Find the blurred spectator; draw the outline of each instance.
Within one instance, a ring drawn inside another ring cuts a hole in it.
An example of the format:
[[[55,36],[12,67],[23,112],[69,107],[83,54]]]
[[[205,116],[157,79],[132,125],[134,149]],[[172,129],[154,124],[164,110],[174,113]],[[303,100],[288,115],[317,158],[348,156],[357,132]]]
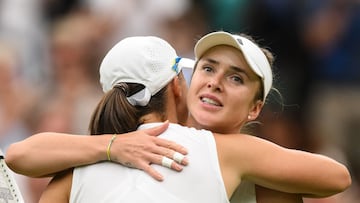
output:
[[[230,1],[214,3],[210,1],[204,2],[207,11],[211,11],[208,6],[212,4],[213,12],[208,13],[209,19],[216,19],[216,23],[210,22],[212,29],[221,29],[231,20],[237,24],[227,29],[248,33],[261,41],[260,45],[269,46],[276,57],[274,66],[276,75],[280,80],[275,80],[275,87],[279,89],[284,100],[279,99],[274,91],[260,118],[261,123],[258,135],[287,147],[307,150],[324,154],[334,158],[348,165],[351,169],[354,181],[358,180],[360,164],[358,143],[359,143],[360,110],[357,106],[360,101],[360,57],[360,6],[357,0],[323,0],[319,1],[303,0],[295,1],[281,0],[277,1],[267,0],[257,0],[243,4],[246,8],[242,14],[242,18],[236,17],[223,18],[215,14],[228,11],[219,9],[230,5]],[[354,202],[348,199],[358,199],[360,193],[355,181],[351,189],[343,193],[327,199],[305,199],[309,202]],[[244,7],[239,6],[242,2],[238,2],[231,4],[239,11],[243,11]]]
[[[306,21],[303,34],[304,42],[308,47],[312,54],[314,62],[314,66],[312,66],[315,85],[312,94],[310,105],[308,110],[309,120],[308,124],[313,131],[313,134],[318,136],[322,144],[319,148],[320,152],[343,162],[349,166],[353,179],[353,185],[344,195],[354,192],[350,195],[359,199],[360,191],[358,186],[360,179],[360,153],[358,145],[360,141],[359,135],[360,131],[360,109],[358,105],[360,102],[360,41],[360,5],[358,1],[348,0],[344,1],[338,0],[326,1],[321,4],[309,3],[310,12]],[[344,202],[343,198],[339,198],[339,202]]]
[[[95,15],[107,21],[114,29],[114,34],[111,38],[110,42],[111,46],[120,39],[128,36],[137,35],[159,35],[159,32],[162,28],[162,24],[168,20],[177,18],[185,13],[192,5],[190,0],[153,0],[149,1],[129,0],[104,0],[100,1],[96,0],[81,0],[82,4],[87,8]]]
[[[50,40],[50,65],[49,70],[51,79],[48,81],[52,82],[46,86],[44,97],[41,102],[39,102],[41,110],[47,115],[46,122],[56,125],[61,125],[63,132],[86,134],[88,123],[90,119],[92,110],[96,106],[98,98],[103,94],[98,84],[98,69],[103,52],[102,39],[106,39],[106,34],[103,29],[101,21],[100,22],[93,16],[87,12],[77,11],[61,18],[53,25]],[[48,129],[54,131],[59,129]]]
[[[27,126],[29,130],[28,135],[46,131],[63,132],[78,134],[88,134],[88,124],[90,120],[91,114],[96,105],[98,100],[102,94],[98,81],[98,69],[103,52],[102,38],[106,39],[106,32],[104,31],[102,22],[90,14],[81,10],[71,12],[57,19],[51,26],[50,42],[49,65],[48,70],[49,76],[41,88],[42,95],[31,108],[31,112],[26,116]],[[48,178],[41,178],[39,179],[31,179],[29,189],[32,194],[32,199],[28,198],[26,202],[38,202],[41,194],[50,179]]]
[[[194,48],[195,44],[201,36],[203,36],[208,33],[208,26],[203,9],[202,9],[200,4],[194,2],[190,8],[180,16],[175,16],[172,18],[167,19],[162,22],[161,27],[158,32],[158,36],[164,39],[170,43],[174,47],[176,47],[177,52],[181,57],[194,58]],[[188,85],[190,84],[192,72],[192,69],[183,69],[183,72]]]
[[[249,10],[249,5],[253,2],[248,0],[224,0],[220,1],[216,0],[199,0],[193,2],[201,2],[202,6],[205,11],[205,16],[207,20],[208,18],[209,31],[222,30],[233,32],[237,32],[244,31],[246,20],[247,15]]]
[[[0,40],[0,147],[3,152],[5,152],[10,144],[21,140],[30,135],[24,119],[32,105],[36,100],[36,93],[31,85],[25,81],[22,75],[20,74],[18,61],[19,57],[17,49],[7,42]],[[15,179],[25,200],[29,200],[28,203],[36,203],[31,201],[33,194],[30,186],[32,179],[18,174],[14,174]]]
[[[222,29],[233,32],[243,32],[251,35],[263,46],[269,46],[276,57],[275,65],[276,86],[285,100],[278,102],[278,95],[274,92],[260,117],[261,125],[255,129],[256,134],[287,147],[319,152],[330,156],[349,165],[354,179],[352,187],[346,192],[331,198],[319,199],[306,199],[305,202],[352,203],[360,199],[360,161],[359,157],[360,109],[356,107],[360,101],[360,38],[360,6],[357,0],[322,0],[318,1],[304,0],[258,0],[254,1],[244,0],[235,1],[231,0],[218,1],[214,0],[154,0],[150,1],[118,0],[2,0],[0,4],[0,38],[6,42],[0,41],[0,146],[5,153],[7,144],[17,141],[37,132],[50,131],[77,133],[86,133],[91,112],[102,94],[98,80],[98,67],[104,52],[115,42],[124,37],[132,35],[156,35],[167,39],[178,51],[181,56],[193,57],[193,47],[198,38],[207,32]],[[36,201],[48,179],[26,180],[22,177],[20,188],[29,203]],[[28,183],[33,185],[27,188]]]
[[[42,16],[41,0],[2,0],[0,3],[0,35],[2,38],[6,38],[6,41],[11,43],[18,51],[18,70],[22,75],[24,80],[26,80],[30,83],[38,85],[44,78],[46,73],[42,68],[46,66],[47,62],[46,53],[47,40],[46,30]]]
[[[26,82],[19,73],[19,68],[17,62],[19,57],[17,51],[10,45],[0,40],[0,147],[5,152],[10,143],[21,140],[28,136],[28,132],[24,124],[24,120],[23,119],[29,109],[35,98],[35,92]]]
[[[42,16],[46,25],[51,25],[56,21],[60,19],[70,13],[78,9],[81,9],[82,7],[80,0],[39,0],[41,5],[40,6]]]
[[[162,27],[158,31],[158,35],[167,41],[173,46],[176,47],[177,52],[180,56],[185,57],[194,58],[194,47],[199,38],[204,35],[208,33],[208,28],[207,23],[203,9],[201,8],[199,4],[193,3],[191,8],[190,8],[185,11],[180,15],[165,19],[160,25]]]
[[[235,24],[228,29],[252,35],[263,47],[269,47],[276,58],[274,65],[275,81],[274,85],[280,92],[284,100],[282,101],[275,92],[272,94],[259,119],[262,124],[257,134],[267,139],[287,147],[301,149],[309,149],[309,140],[307,130],[304,123],[305,117],[303,109],[306,105],[309,91],[312,86],[310,64],[310,57],[307,49],[303,44],[300,36],[301,24],[301,17],[303,9],[302,1],[295,1],[281,0],[277,1],[265,0],[259,0],[255,1],[228,1],[222,2],[208,1],[204,2],[207,11],[217,10],[214,12],[209,12],[206,16],[212,16],[209,21],[217,21],[208,23],[216,30],[222,29],[229,22]],[[219,9],[223,7],[232,7],[232,10],[240,11],[235,15],[226,15],[228,11]],[[222,12],[227,17],[221,17],[214,15],[218,12]],[[280,80],[276,79],[280,76]]]

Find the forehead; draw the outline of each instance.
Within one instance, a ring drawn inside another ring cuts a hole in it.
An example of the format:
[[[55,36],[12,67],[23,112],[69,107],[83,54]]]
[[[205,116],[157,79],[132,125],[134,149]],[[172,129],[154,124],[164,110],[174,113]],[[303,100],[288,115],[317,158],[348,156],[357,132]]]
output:
[[[237,66],[248,66],[248,65],[241,51],[233,47],[226,45],[219,45],[211,48],[207,50],[201,58],[203,60],[213,60],[214,62],[227,64]]]
[[[213,47],[206,51],[202,57],[200,58],[199,63],[209,63],[223,67],[231,68],[233,70],[241,70],[239,71],[244,72],[251,78],[258,78],[258,77],[255,72],[251,69],[244,56],[242,52],[236,48],[226,45],[220,45]]]

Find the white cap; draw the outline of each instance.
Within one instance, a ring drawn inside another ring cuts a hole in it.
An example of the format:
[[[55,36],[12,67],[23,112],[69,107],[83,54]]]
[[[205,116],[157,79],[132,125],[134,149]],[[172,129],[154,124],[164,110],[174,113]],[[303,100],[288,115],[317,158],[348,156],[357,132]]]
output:
[[[117,84],[122,82],[127,83],[136,83],[144,85],[144,89],[137,93],[128,97],[128,101],[133,105],[146,106],[153,95],[154,95],[168,84],[182,69],[184,67],[192,68],[194,64],[193,60],[178,57],[173,47],[163,39],[152,36],[137,36],[126,38],[117,43],[105,56],[100,66],[100,81],[103,91],[106,92],[112,89]]]
[[[273,80],[271,67],[267,58],[262,50],[254,43],[250,40],[246,38],[241,36],[228,33],[229,32],[220,31],[218,32],[214,32],[206,35],[199,40],[196,44],[194,49],[196,60],[200,59],[205,52],[211,48],[218,45],[226,45],[231,46],[240,50],[243,54],[247,62],[253,71],[262,79],[264,90],[263,96],[263,101],[265,101],[266,97],[270,90],[272,86],[272,80]]]

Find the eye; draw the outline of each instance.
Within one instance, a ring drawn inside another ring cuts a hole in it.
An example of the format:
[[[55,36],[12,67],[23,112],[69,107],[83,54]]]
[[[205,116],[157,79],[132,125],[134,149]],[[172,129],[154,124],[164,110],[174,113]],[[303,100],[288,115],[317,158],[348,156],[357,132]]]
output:
[[[209,66],[203,66],[202,69],[206,72],[213,72],[213,68]]]
[[[230,75],[230,80],[235,83],[242,84],[243,84],[243,80],[241,76],[236,75],[232,75],[231,77]]]

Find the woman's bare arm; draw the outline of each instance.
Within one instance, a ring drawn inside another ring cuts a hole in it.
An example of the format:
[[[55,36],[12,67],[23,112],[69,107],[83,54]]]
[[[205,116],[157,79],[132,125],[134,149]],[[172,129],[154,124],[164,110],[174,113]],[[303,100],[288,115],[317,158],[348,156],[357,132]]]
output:
[[[54,203],[52,202],[61,203],[69,203],[72,184],[72,179],[73,171],[74,170],[70,169],[69,170],[59,173],[52,179],[43,192],[40,198],[39,203]]]
[[[34,135],[22,141],[10,145],[6,154],[6,161],[10,168],[17,173],[33,177],[49,176],[66,169],[78,166],[95,163],[101,161],[107,160],[106,150],[112,135],[90,136],[64,134],[47,132]],[[161,164],[162,156],[167,155],[170,159],[175,151],[185,154],[187,153],[185,148],[173,142],[155,137],[167,129],[168,125],[167,121],[164,125],[144,130],[118,135],[111,147],[111,153],[112,161],[129,165],[130,162],[132,167],[143,170],[157,180],[162,180],[162,176],[154,169],[150,165],[150,163]],[[174,162],[171,168],[180,172],[182,167]],[[186,158],[183,163],[187,164]]]
[[[221,135],[216,137],[219,156],[228,161],[224,162],[220,161],[224,170],[228,170],[226,174],[236,175],[241,179],[246,179],[264,187],[280,191],[291,193],[298,193],[313,197],[326,197],[343,191],[351,185],[351,178],[348,170],[344,165],[328,157],[303,151],[284,148],[271,142],[253,136],[241,135]],[[229,182],[229,185],[234,185],[229,181],[232,181],[231,177],[224,177],[224,180]]]

